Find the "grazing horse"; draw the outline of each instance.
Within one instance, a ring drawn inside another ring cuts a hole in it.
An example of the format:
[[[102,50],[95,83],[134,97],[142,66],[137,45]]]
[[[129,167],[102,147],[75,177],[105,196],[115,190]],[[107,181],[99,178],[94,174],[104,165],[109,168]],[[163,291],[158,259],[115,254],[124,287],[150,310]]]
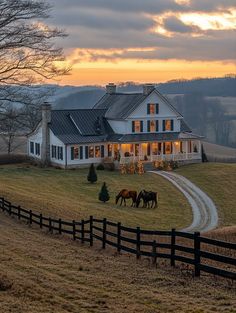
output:
[[[143,202],[143,206],[144,208],[148,207],[149,209],[150,205],[149,203],[151,200],[151,208],[156,208],[157,206],[157,198],[158,200],[157,192],[148,191],[142,190],[139,194],[136,201],[136,207],[140,207],[139,206],[142,198]]]
[[[116,205],[121,197],[120,206],[121,204],[122,206],[123,200],[126,207],[126,199],[130,199],[130,198],[132,199],[132,203],[131,207],[135,206],[137,197],[137,192],[135,191],[130,191],[126,189],[122,189],[116,197]]]

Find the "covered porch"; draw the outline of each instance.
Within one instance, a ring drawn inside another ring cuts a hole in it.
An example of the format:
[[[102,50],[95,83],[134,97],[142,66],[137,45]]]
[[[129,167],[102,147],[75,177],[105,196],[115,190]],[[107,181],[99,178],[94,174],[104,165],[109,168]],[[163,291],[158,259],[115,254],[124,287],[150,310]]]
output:
[[[140,161],[147,162],[159,161],[164,160],[168,161],[172,160],[176,161],[193,160],[201,160],[201,144],[200,140],[186,140],[184,141],[177,141],[155,142],[141,142],[133,143],[111,144],[109,145],[110,155],[111,156],[120,161],[120,164],[127,164],[127,163]]]

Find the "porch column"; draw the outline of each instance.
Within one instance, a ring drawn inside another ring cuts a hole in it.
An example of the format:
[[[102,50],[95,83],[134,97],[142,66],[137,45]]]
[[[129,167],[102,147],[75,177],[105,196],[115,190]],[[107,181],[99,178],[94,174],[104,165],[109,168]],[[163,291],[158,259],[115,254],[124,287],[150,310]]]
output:
[[[188,159],[188,141],[186,141],[184,142],[185,148],[185,158]]]

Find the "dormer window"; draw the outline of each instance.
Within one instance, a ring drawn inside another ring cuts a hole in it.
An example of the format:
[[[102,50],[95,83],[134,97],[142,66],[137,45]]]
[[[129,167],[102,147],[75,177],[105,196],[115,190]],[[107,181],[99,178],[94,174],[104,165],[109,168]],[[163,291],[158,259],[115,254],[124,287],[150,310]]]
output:
[[[157,103],[148,103],[147,106],[147,115],[152,115],[159,114],[159,104]]]
[[[132,132],[134,133],[138,133],[143,132],[143,121],[139,121],[135,120],[137,121],[132,121]]]

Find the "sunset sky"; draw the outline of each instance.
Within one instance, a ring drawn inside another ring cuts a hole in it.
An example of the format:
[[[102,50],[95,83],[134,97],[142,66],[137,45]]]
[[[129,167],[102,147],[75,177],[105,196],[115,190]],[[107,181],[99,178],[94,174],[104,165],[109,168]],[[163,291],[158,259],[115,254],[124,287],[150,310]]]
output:
[[[53,25],[66,30],[68,36],[56,44],[63,46],[68,62],[74,66],[71,75],[61,79],[60,84],[80,85],[91,84],[99,84],[103,85],[109,82],[131,81],[140,82],[153,82],[157,83],[179,78],[214,77],[236,72],[236,0],[50,0],[49,2],[54,6],[51,12],[51,17],[47,22]]]

